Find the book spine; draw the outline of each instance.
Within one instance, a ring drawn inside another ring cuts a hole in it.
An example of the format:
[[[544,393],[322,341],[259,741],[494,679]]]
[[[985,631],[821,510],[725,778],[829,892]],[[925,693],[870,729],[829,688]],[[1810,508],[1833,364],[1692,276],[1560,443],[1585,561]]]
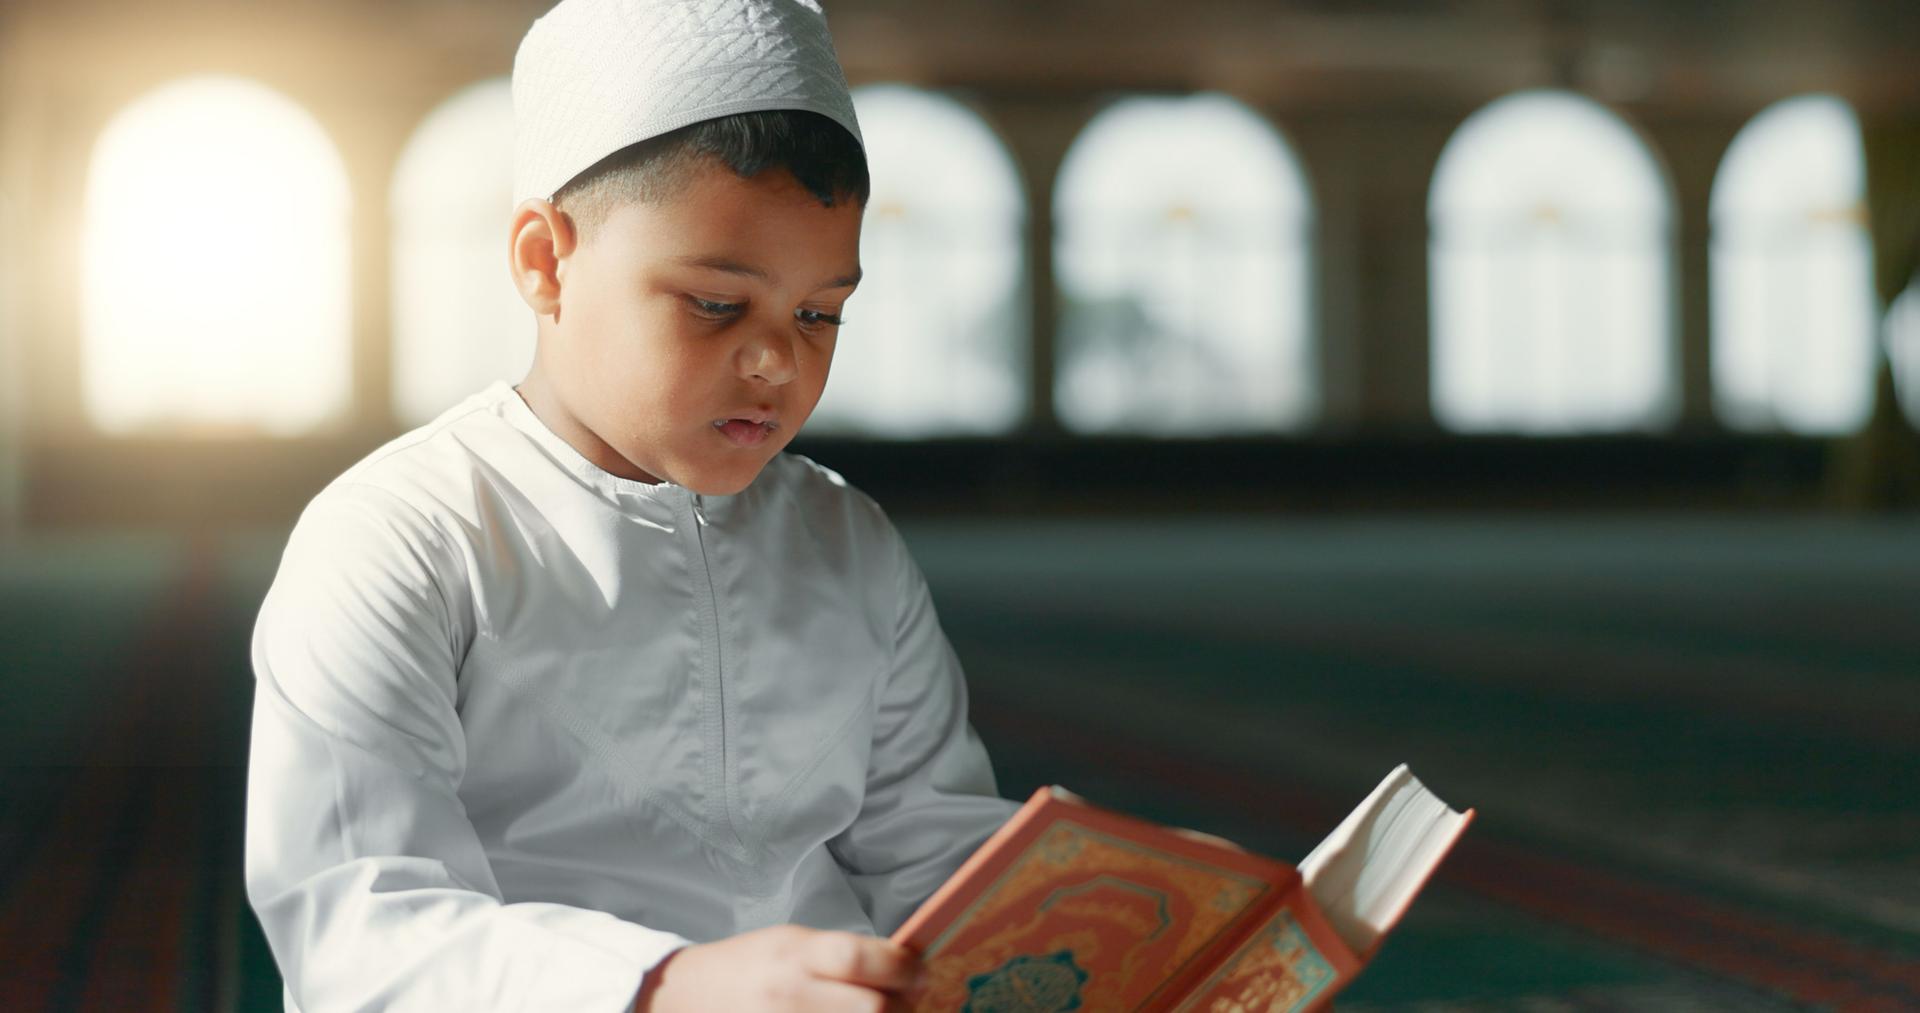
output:
[[[1290,882],[1283,884],[1249,907],[1239,920],[1218,936],[1190,961],[1187,968],[1171,977],[1144,1003],[1141,1010],[1153,1012],[1177,1010],[1226,965],[1261,928],[1284,907],[1290,895],[1301,892],[1297,873]]]
[[[1298,905],[1294,910],[1302,929],[1331,968],[1333,980],[1298,1009],[1305,1013],[1329,1008],[1333,998],[1352,981],[1371,959],[1372,954],[1356,954],[1334,930],[1315,899],[1303,885],[1298,891]]]
[[[1283,893],[1269,912],[1207,976],[1191,986],[1170,1009],[1180,1013],[1219,1009],[1257,1009],[1273,1013],[1324,1009],[1338,991],[1350,982],[1364,964],[1332,929],[1308,891],[1296,880],[1293,888]]]

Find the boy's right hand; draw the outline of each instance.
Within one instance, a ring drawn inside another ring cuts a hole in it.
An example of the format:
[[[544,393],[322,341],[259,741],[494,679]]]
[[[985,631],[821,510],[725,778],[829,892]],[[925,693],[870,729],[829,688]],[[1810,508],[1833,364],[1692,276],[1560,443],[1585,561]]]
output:
[[[906,1009],[904,998],[921,970],[918,955],[888,940],[849,932],[816,930],[795,926],[775,926],[675,951],[649,974],[634,1008],[642,1013],[673,1013],[716,1010],[873,1013]]]

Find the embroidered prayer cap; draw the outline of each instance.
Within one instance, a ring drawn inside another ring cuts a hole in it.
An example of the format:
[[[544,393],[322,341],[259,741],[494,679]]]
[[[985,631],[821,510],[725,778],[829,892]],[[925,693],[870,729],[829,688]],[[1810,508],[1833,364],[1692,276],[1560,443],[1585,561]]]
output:
[[[511,85],[515,124],[514,201],[550,197],[576,175],[622,147],[704,120],[743,112],[786,109],[808,110],[830,117],[861,141],[849,89],[828,33],[824,13],[814,0],[564,0],[534,22],[515,53]]]

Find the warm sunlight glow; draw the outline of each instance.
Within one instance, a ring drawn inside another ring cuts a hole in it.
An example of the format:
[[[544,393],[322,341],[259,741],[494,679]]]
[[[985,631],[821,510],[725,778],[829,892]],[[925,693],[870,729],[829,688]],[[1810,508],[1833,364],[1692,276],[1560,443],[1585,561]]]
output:
[[[98,140],[87,183],[83,254],[84,401],[97,427],[112,433],[154,431],[299,433],[338,419],[349,401],[348,185],[338,154],[317,123],[299,105],[257,84],[236,78],[200,77],[165,85],[132,103],[112,119]]]
[[[1859,128],[1850,108],[1837,97],[1814,95],[1781,101],[1759,114],[1738,135],[1726,155],[1712,192],[1712,368],[1716,409],[1727,425],[1744,430],[1784,430],[1811,435],[1833,435],[1858,429],[1871,410],[1875,363],[1872,251],[1864,213],[1864,159]]]
[[[419,425],[496,379],[520,381],[531,364],[536,328],[533,313],[514,288],[506,261],[512,205],[512,104],[508,78],[501,77],[472,85],[441,104],[420,124],[400,157],[391,188],[393,216],[393,394],[395,413],[403,425]]]

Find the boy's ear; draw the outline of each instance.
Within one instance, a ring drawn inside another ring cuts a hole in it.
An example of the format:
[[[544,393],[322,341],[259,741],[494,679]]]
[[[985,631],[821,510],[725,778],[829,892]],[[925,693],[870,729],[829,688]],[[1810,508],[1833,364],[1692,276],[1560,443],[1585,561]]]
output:
[[[578,236],[571,218],[548,201],[530,197],[517,206],[513,215],[509,249],[509,266],[516,287],[524,301],[540,316],[557,315],[565,263],[574,250]]]

